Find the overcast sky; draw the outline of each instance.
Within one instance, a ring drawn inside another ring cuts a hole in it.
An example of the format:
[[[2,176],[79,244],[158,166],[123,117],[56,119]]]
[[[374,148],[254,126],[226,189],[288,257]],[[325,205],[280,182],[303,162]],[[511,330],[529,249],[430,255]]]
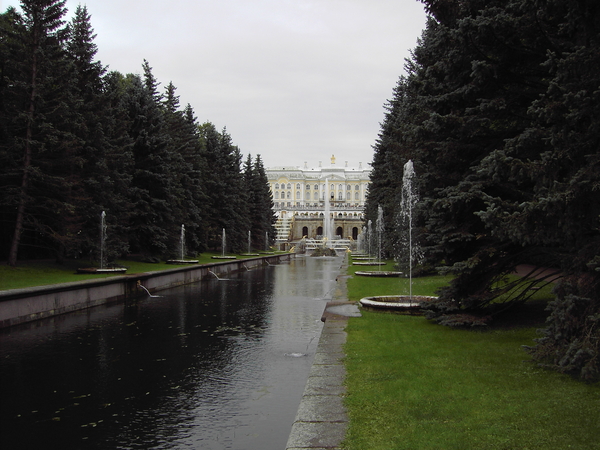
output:
[[[176,87],[182,107],[191,104],[200,122],[211,121],[219,130],[225,127],[243,154],[261,155],[266,167],[290,165],[316,167],[320,161],[329,166],[331,154],[336,156],[336,165],[358,166],[372,161],[374,144],[384,115],[384,104],[391,96],[398,77],[404,73],[404,62],[420,36],[425,24],[423,5],[416,0],[160,0],[67,0],[69,21],[79,3],[86,5],[96,34],[97,58],[110,69],[125,73],[142,73],[141,64],[147,59],[162,90],[171,80]],[[10,5],[19,7],[17,0],[1,0],[2,12]]]

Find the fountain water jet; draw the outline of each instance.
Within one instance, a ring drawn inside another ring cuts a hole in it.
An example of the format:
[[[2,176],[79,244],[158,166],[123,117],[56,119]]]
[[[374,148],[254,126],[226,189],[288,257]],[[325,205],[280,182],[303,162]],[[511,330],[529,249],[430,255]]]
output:
[[[100,268],[96,268],[92,267],[88,268],[78,268],[76,273],[95,274],[119,273],[123,273],[127,271],[127,268],[121,267],[105,268],[106,250],[107,231],[106,218],[106,214],[103,210],[100,217]]]
[[[376,262],[371,260],[363,261],[353,261],[353,265],[368,265],[372,266],[377,264],[378,268],[386,264],[381,261],[382,257],[382,242],[384,230],[385,229],[383,217],[383,209],[380,204],[378,207],[378,216],[376,222],[376,227],[378,243],[378,253]],[[356,271],[355,274],[361,276],[391,277],[399,277],[403,272],[376,270],[378,271]]]
[[[168,260],[167,261],[168,264],[191,264],[198,263],[198,260],[185,260],[185,228],[184,224],[181,225],[179,250],[180,252],[180,259]]]
[[[236,256],[227,256],[225,255],[226,251],[226,231],[224,227],[222,230],[222,254],[219,256],[212,256],[212,259],[236,259]]]
[[[420,260],[420,251],[417,244],[413,239],[413,210],[418,202],[418,197],[414,181],[415,175],[412,159],[404,165],[403,172],[402,195],[400,210],[400,215],[399,226],[403,229],[400,231],[406,235],[404,253],[408,252],[409,288],[409,295],[396,295],[367,297],[360,300],[361,305],[376,308],[403,310],[412,310],[418,308],[420,302],[430,301],[436,298],[431,296],[413,296],[412,289],[412,269],[416,260]],[[414,304],[412,300],[418,300]]]
[[[101,215],[100,234],[100,269],[104,269],[105,248],[106,240],[106,235],[107,229],[105,221],[106,215],[105,211],[102,211]]]
[[[260,254],[256,253],[252,253],[251,250],[251,230],[249,230],[248,233],[248,239],[247,246],[248,244],[248,249],[247,253],[243,254],[246,256],[257,256]]]
[[[412,272],[415,261],[420,260],[420,250],[417,243],[413,241],[413,210],[416,206],[419,200],[414,181],[415,175],[412,159],[404,165],[402,191],[402,196],[400,208],[400,224],[403,232],[408,235],[405,239],[407,245],[405,245],[404,252],[408,251],[409,288],[409,295],[412,302]]]

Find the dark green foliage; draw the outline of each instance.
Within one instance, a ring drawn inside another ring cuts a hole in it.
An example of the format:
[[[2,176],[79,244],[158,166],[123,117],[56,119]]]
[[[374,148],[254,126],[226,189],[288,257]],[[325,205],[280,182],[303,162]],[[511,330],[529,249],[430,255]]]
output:
[[[19,258],[55,256],[58,261],[68,256],[98,261],[100,216],[106,212],[108,262],[132,251],[150,258],[168,258],[178,255],[181,224],[185,225],[187,251],[192,254],[220,244],[221,228],[227,228],[232,249],[238,251],[246,249],[248,227],[256,228],[256,245],[265,246],[264,233],[269,231],[274,239],[272,202],[262,163],[258,157],[246,184],[241,169],[241,154],[225,130],[219,134],[210,124],[199,127],[191,105],[181,109],[175,86],[169,82],[163,94],[147,60],[142,63],[143,76],[110,72],[96,59],[97,48],[88,10],[85,6],[78,6],[70,24],[64,24],[65,2],[56,0],[22,0],[22,14],[10,7],[0,18],[0,252],[14,266]]]
[[[244,166],[244,180],[247,196],[247,201],[251,235],[253,249],[258,250],[263,250],[269,247],[275,240],[276,232],[274,226],[276,218],[273,212],[273,204],[272,195],[268,184],[268,180],[259,154],[253,162],[250,154],[248,156]]]
[[[598,325],[600,318],[600,306],[597,292],[600,287],[597,277],[579,276],[565,280],[556,290],[556,299],[548,304],[548,308],[551,313],[547,320],[547,327],[543,331],[544,337],[537,339],[537,345],[533,347],[526,347],[527,351],[544,366],[550,367],[564,373],[573,374],[590,381],[597,381],[600,377],[600,329]]]
[[[508,308],[529,299],[531,283],[545,283],[532,276],[507,283],[507,277],[522,263],[556,268],[566,274],[572,287],[558,287],[546,336],[539,344],[533,356],[587,378],[598,372],[599,365],[593,325],[600,310],[598,289],[581,291],[581,285],[597,285],[600,274],[596,269],[600,255],[599,146],[600,117],[598,40],[600,9],[595,1],[570,2],[565,0],[457,1],[422,0],[430,16],[427,27],[406,66],[407,75],[401,78],[387,107],[387,113],[376,145],[367,211],[371,221],[379,203],[389,218],[398,210],[402,167],[409,158],[414,161],[422,200],[416,218],[428,264],[443,265],[444,270],[456,275],[450,286],[442,290],[438,301],[428,306],[429,317],[447,325],[464,326],[486,323]],[[391,230],[387,250],[402,237]]]

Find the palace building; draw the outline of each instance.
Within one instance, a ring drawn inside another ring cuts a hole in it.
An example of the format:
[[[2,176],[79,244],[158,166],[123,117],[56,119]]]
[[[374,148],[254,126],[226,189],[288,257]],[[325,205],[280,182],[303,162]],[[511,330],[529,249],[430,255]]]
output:
[[[278,218],[276,226],[278,233],[277,242],[295,242],[305,237],[311,239],[321,239],[324,233],[324,218],[327,210],[333,223],[333,235],[339,239],[349,239],[356,240],[361,231],[364,217],[364,206],[370,180],[370,168],[363,168],[362,162],[356,167],[349,167],[347,161],[341,166],[336,165],[336,158],[332,155],[329,166],[325,166],[320,162],[317,168],[309,168],[306,161],[303,168],[290,166],[265,168],[273,198],[275,212]]]

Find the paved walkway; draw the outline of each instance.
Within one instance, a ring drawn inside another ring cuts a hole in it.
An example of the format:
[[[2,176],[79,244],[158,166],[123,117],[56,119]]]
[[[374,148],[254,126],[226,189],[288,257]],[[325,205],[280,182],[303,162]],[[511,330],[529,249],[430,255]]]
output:
[[[347,301],[344,276],[340,276],[332,301],[327,304],[322,319],[324,323],[317,349],[301,402],[286,446],[286,450],[310,449],[315,450],[339,450],[347,429],[348,420],[343,401],[345,390],[344,382],[345,372],[343,347],[346,341],[346,335],[345,328],[349,317],[361,316],[356,303]]]

